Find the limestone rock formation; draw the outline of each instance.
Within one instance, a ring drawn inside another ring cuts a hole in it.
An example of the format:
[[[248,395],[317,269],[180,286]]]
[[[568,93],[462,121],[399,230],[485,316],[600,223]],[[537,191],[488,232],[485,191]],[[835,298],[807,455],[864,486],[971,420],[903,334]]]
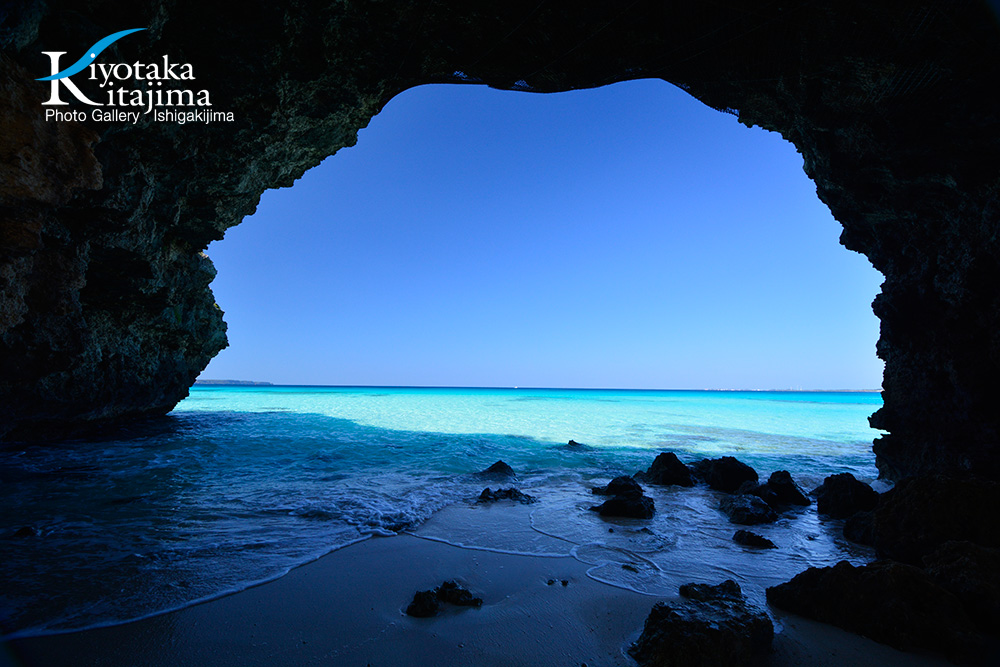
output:
[[[226,343],[222,314],[208,287],[214,268],[201,251],[254,209],[263,190],[291,185],[303,172],[357,139],[357,132],[397,93],[422,83],[473,83],[544,94],[648,77],[671,81],[708,105],[781,135],[796,146],[819,197],[843,226],[842,244],[865,255],[886,278],[873,307],[882,322],[877,352],[886,363],[882,406],[871,422],[888,433],[874,444],[880,473],[896,481],[912,474],[969,472],[1000,479],[1000,414],[991,399],[1000,364],[1000,236],[996,232],[1000,203],[1000,138],[992,95],[1000,82],[1000,28],[989,2],[787,2],[763,6],[724,2],[585,4],[565,2],[399,2],[294,0],[281,4],[249,0],[235,13],[225,4],[187,1],[21,0],[5,5],[0,43],[0,437],[8,441],[65,435],[84,426],[165,413],[184,396],[195,377]],[[234,122],[191,124],[86,120],[53,124],[38,121],[50,66],[43,50],[76,54],[125,25],[146,27],[108,51],[117,62],[154,61],[165,55],[192,64],[216,109],[234,112]]]

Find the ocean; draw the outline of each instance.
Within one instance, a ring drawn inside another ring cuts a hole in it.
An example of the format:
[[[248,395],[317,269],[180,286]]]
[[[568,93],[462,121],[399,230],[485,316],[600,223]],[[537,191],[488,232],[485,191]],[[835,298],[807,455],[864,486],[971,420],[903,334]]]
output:
[[[674,596],[678,583],[736,578],[753,597],[809,566],[870,560],[871,552],[843,540],[838,522],[818,517],[814,506],[789,511],[775,524],[751,528],[777,542],[779,549],[758,552],[731,542],[735,528],[717,509],[720,494],[706,488],[646,487],[658,510],[653,520],[605,519],[587,509],[602,500],[589,490],[613,477],[646,469],[659,451],[673,451],[686,463],[730,454],[755,468],[764,482],[772,471],[787,470],[808,491],[828,475],[846,471],[870,483],[877,477],[867,417],[882,405],[879,393],[240,386],[196,386],[170,415],[102,439],[9,449],[0,453],[0,479],[4,508],[0,523],[0,555],[5,579],[0,595],[0,634],[8,637],[37,635],[112,624],[182,607],[279,577],[291,568],[358,541],[404,531],[467,548],[576,559],[590,565],[589,577],[651,596]],[[516,487],[538,499],[529,505],[475,503],[482,488],[499,486],[474,474],[501,459],[517,472]]]

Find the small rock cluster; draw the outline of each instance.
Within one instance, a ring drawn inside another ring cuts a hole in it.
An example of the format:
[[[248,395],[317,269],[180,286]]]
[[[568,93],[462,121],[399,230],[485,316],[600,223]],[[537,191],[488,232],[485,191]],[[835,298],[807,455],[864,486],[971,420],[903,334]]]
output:
[[[438,613],[442,604],[450,604],[455,606],[472,607],[481,607],[483,603],[482,598],[474,597],[470,591],[462,587],[454,581],[445,581],[435,589],[417,592],[406,610],[406,615],[422,618],[432,617]]]
[[[537,502],[537,498],[521,491],[514,486],[506,488],[498,487],[495,491],[488,487],[483,489],[476,502],[480,504],[488,504],[506,500],[524,504],[529,504]],[[500,481],[516,481],[516,475],[513,469],[501,459],[487,468],[474,475],[481,479],[490,479]]]

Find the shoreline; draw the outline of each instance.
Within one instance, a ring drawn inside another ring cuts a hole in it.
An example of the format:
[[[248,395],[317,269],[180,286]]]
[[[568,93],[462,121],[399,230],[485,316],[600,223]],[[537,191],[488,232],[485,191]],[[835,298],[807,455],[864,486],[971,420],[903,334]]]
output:
[[[9,640],[0,654],[0,666],[69,664],[80,665],[340,665],[583,665],[590,667],[635,664],[625,652],[638,635],[654,602],[678,598],[645,595],[599,582],[586,574],[591,567],[571,557],[519,555],[461,547],[409,534],[368,538],[295,568],[282,577],[214,600],[122,624],[67,633]],[[916,667],[947,664],[942,658],[901,652],[850,633],[769,608],[776,630],[770,665],[899,665]],[[433,618],[410,618],[403,613],[416,591],[429,589],[453,578],[485,601],[481,608],[452,608]]]

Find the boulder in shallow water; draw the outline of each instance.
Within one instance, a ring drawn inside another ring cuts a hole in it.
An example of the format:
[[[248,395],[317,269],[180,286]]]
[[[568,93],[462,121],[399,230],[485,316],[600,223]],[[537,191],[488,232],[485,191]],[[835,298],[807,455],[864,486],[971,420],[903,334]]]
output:
[[[739,461],[733,457],[728,456],[715,459],[706,459],[699,461],[692,465],[695,475],[702,479],[713,489],[729,493],[735,493],[744,482],[757,482],[759,477],[756,471],[751,467]]]
[[[606,486],[593,488],[591,492],[598,495],[629,496],[643,496],[643,488],[633,479],[627,476],[620,476],[611,480]]]
[[[731,523],[742,525],[752,525],[775,522],[778,518],[778,514],[766,503],[757,496],[743,494],[724,497],[720,503],[720,510],[728,516]]]
[[[688,584],[681,587],[681,593],[688,599],[675,603],[657,603],[647,618],[641,636],[629,649],[629,653],[643,667],[665,666],[678,667],[713,665],[741,666],[758,664],[763,661],[769,652],[773,636],[773,626],[767,615],[746,602],[736,582],[729,580],[718,585]]]
[[[818,621],[832,624],[902,650],[926,649],[945,653],[954,659],[974,659],[981,649],[982,642],[973,623],[956,597],[932,581],[926,573],[911,565],[889,561],[881,561],[857,567],[843,561],[831,567],[811,568],[794,577],[791,581],[766,589],[767,601],[774,606]]]
[[[741,529],[736,531],[733,536],[733,541],[742,545],[755,548],[772,549],[777,548],[775,544],[770,540],[753,532]]]
[[[819,513],[837,519],[845,519],[860,511],[869,511],[875,508],[878,501],[878,494],[869,485],[859,481],[850,472],[827,476],[822,485],[813,491],[817,499],[817,509]]]
[[[609,499],[600,505],[591,507],[592,511],[598,512],[601,516],[646,519],[652,518],[655,512],[655,505],[652,499],[644,495],[636,496],[626,496],[620,495]]]
[[[694,480],[688,466],[681,462],[673,452],[660,452],[645,472],[636,473],[635,478],[651,484],[662,485],[674,485],[688,487],[694,486]]]
[[[487,477],[499,479],[515,478],[516,476],[514,470],[507,464],[501,460],[499,460],[479,473],[476,474],[481,477]]]
[[[767,482],[760,486],[769,497],[759,496],[773,507],[790,505],[807,506],[812,503],[803,490],[793,479],[789,471],[777,471],[772,473]]]
[[[535,497],[524,493],[513,487],[508,488],[498,488],[495,492],[489,488],[485,488],[481,493],[477,501],[479,503],[491,503],[503,500],[509,500],[525,504],[530,504],[538,501]]]

